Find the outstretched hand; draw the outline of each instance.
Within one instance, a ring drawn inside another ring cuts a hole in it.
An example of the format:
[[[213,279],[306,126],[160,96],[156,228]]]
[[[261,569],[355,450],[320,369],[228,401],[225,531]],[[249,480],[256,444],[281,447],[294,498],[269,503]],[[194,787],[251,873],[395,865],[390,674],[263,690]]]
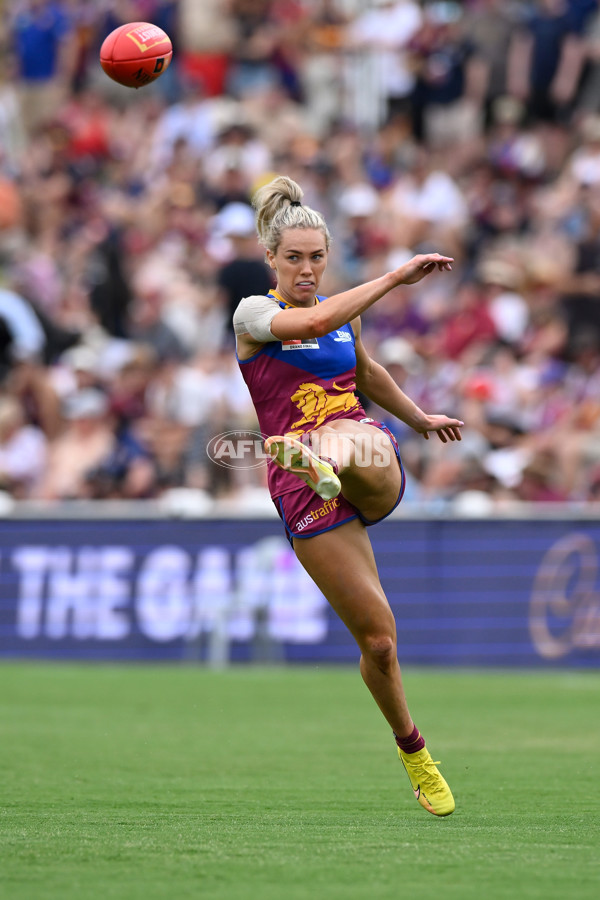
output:
[[[443,256],[438,253],[418,254],[397,270],[402,279],[398,283],[407,285],[417,283],[437,268],[440,271],[451,271],[452,268],[453,258]]]
[[[429,439],[429,432],[436,432],[441,441],[445,443],[449,441],[462,440],[460,429],[465,422],[442,415],[431,415],[426,417],[426,422],[414,429],[418,432],[422,434],[425,439]]]

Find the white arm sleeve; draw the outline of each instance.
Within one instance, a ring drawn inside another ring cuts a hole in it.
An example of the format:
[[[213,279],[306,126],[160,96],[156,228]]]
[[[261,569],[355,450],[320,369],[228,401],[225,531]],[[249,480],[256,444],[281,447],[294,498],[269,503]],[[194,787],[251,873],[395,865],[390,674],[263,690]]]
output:
[[[270,327],[272,319],[281,309],[277,300],[264,296],[251,296],[241,300],[233,316],[234,331],[236,335],[248,333],[255,341],[264,343],[278,340],[272,333]]]

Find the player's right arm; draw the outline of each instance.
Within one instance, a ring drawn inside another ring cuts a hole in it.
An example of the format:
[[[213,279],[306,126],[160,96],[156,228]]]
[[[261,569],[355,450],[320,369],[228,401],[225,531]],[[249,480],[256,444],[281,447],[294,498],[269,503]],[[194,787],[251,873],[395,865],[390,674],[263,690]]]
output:
[[[326,301],[307,308],[295,308],[282,311],[272,319],[271,330],[277,340],[286,340],[323,336],[341,327],[362,313],[396,286],[415,284],[437,268],[439,271],[450,270],[453,259],[436,253],[417,255],[396,270],[371,281],[329,297]]]
[[[267,298],[251,297],[242,301],[234,317],[234,326],[238,343],[238,354],[242,359],[251,356],[264,343],[275,340],[290,340],[323,336],[351,321],[395,287],[417,283],[436,269],[440,271],[451,270],[453,259],[436,253],[417,255],[397,269],[378,278],[328,298],[325,302],[308,307],[298,307],[281,310],[276,302]]]

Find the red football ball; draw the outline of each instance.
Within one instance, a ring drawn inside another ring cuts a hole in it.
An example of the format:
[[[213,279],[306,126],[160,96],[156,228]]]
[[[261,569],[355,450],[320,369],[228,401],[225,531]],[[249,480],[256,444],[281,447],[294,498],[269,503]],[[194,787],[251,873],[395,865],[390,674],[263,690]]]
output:
[[[100,62],[104,71],[110,78],[124,86],[138,88],[148,84],[155,80],[166,70],[172,59],[173,50],[170,38],[162,29],[153,24],[145,22],[133,22],[118,27],[107,36],[102,45],[100,52]]]

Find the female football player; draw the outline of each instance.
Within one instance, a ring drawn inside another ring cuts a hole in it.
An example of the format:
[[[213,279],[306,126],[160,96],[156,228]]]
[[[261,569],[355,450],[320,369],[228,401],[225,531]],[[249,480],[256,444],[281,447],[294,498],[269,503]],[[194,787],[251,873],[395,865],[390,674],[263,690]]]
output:
[[[356,394],[356,389],[427,438],[435,432],[443,442],[460,440],[461,421],[446,416],[426,414],[402,392],[386,370],[369,357],[361,341],[361,314],[396,286],[416,283],[435,270],[451,270],[452,259],[436,253],[417,255],[401,267],[374,280],[325,299],[317,293],[325,271],[331,238],[322,214],[302,204],[303,191],[293,180],[283,175],[260,189],[254,199],[259,240],[278,281],[271,294],[242,299],[233,318],[240,367],[253,399],[266,448],[271,458],[268,477],[270,491],[297,557],[358,642],[362,677],[390,726],[417,800],[429,812],[442,817],[453,812],[455,805],[451,791],[431,757],[409,713],[397,657],[395,620],[380,582],[367,528],[390,514],[403,497],[405,478],[396,440],[386,427],[367,417]]]

